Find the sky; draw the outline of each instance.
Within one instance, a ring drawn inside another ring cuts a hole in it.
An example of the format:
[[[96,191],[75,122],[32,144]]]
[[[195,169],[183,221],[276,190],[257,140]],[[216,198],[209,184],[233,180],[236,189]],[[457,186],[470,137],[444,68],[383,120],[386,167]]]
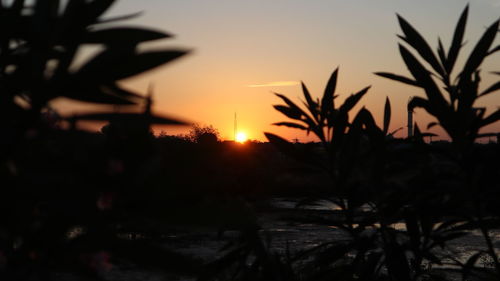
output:
[[[249,0],[119,0],[109,12],[108,16],[142,12],[140,17],[122,23],[123,25],[147,27],[175,34],[174,38],[159,41],[142,48],[180,48],[190,50],[190,54],[170,64],[122,82],[124,86],[142,94],[146,94],[149,83],[154,85],[155,112],[177,117],[204,125],[211,125],[218,129],[223,139],[233,139],[234,112],[237,112],[239,130],[245,131],[250,139],[265,140],[263,132],[273,132],[288,139],[313,140],[305,132],[271,125],[275,122],[287,121],[286,117],[273,109],[272,105],[282,103],[272,92],[282,93],[295,101],[302,99],[300,80],[305,83],[314,97],[321,97],[328,78],[336,67],[340,68],[337,92],[339,101],[369,85],[373,86],[354,112],[365,106],[371,111],[380,126],[385,98],[389,96],[392,106],[391,130],[403,127],[406,122],[406,105],[410,96],[423,96],[422,90],[376,76],[373,72],[384,71],[408,75],[407,70],[399,54],[397,34],[401,34],[395,13],[400,14],[422,34],[433,48],[437,46],[437,39],[440,35],[447,50],[460,12],[469,2],[470,10],[465,39],[467,43],[462,50],[462,63],[487,27],[500,17],[500,0]],[[483,63],[482,89],[495,82],[495,76],[486,74],[490,71],[500,71],[500,52]],[[488,107],[488,113],[500,106],[500,92],[484,98],[476,105]],[[422,129],[433,120],[424,110],[416,110],[414,118]],[[69,106],[65,100],[57,104],[61,110],[77,110],[84,107]],[[179,134],[188,129],[158,128],[169,134]],[[498,122],[485,131],[500,131]],[[438,128],[433,130],[443,139],[445,135]],[[396,136],[406,136],[405,129]],[[495,46],[500,42],[500,34],[496,39]]]

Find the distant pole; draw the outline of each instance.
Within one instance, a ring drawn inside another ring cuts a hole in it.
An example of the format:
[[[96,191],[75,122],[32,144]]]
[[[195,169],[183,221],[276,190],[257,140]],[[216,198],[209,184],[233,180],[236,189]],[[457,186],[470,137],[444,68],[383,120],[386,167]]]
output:
[[[407,120],[408,134],[408,138],[414,137],[413,136],[413,110],[414,109],[410,108],[410,103],[412,99],[412,97],[411,96],[408,102],[407,110],[408,114]]]
[[[236,141],[237,131],[237,114],[235,111],[234,120],[234,141]]]

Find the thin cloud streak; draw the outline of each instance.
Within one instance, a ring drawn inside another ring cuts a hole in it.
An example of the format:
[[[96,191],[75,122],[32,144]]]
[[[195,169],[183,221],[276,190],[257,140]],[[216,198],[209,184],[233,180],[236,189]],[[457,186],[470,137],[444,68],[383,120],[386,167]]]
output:
[[[298,81],[275,81],[271,82],[262,84],[257,84],[247,85],[247,87],[272,87],[295,86],[300,84],[300,82]]]

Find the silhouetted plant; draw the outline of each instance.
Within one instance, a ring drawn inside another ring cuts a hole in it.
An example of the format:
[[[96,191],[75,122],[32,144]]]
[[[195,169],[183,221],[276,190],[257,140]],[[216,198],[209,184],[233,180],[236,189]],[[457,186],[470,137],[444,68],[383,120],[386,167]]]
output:
[[[190,141],[195,143],[206,142],[215,142],[219,141],[220,137],[220,134],[216,128],[215,128],[211,125],[206,126],[202,126],[198,124],[194,124],[191,128],[187,135],[184,136],[184,138]]]
[[[350,159],[347,153],[357,153],[357,147],[349,141],[359,141],[360,135],[356,138],[352,134],[360,134],[359,130],[350,128],[349,113],[370,87],[365,88],[357,93],[350,96],[340,107],[336,108],[334,104],[338,70],[335,70],[330,78],[321,101],[314,101],[306,86],[302,82],[302,88],[306,101],[305,105],[308,111],[306,112],[285,96],[280,94],[275,94],[284,101],[286,105],[274,105],[276,109],[294,121],[275,123],[275,125],[295,128],[314,133],[319,139],[326,155],[326,159],[321,155],[316,159],[311,159],[310,151],[300,151],[293,144],[278,136],[270,133],[264,133],[270,142],[276,146],[284,153],[301,160],[316,164],[328,171],[334,180],[336,192],[345,192],[342,182],[351,171],[352,165],[337,166],[338,162]],[[294,274],[293,266],[291,260],[278,256],[267,248],[255,229],[242,230],[241,236],[243,239],[230,251],[211,267],[219,270],[214,272],[229,272],[220,268],[233,268],[234,273],[233,277],[224,277],[233,280],[289,280],[298,279],[299,275]],[[358,121],[372,115],[363,108],[357,116],[357,125],[362,123]]]
[[[499,28],[499,19],[489,26],[473,49],[460,72],[453,78],[452,73],[462,47],[468,13],[468,5],[462,13],[456,27],[449,51],[445,51],[440,39],[438,43],[437,56],[420,34],[402,17],[397,16],[404,35],[399,37],[419,54],[421,58],[431,66],[431,70],[427,69],[404,45],[399,45],[401,55],[413,77],[412,79],[389,73],[375,73],[378,75],[424,89],[427,98],[414,97],[410,103],[410,107],[421,107],[436,118],[439,122],[429,124],[429,128],[438,124],[446,131],[460,152],[468,152],[476,139],[480,136],[479,132],[482,128],[500,120],[500,110],[498,109],[486,117],[486,108],[475,107],[475,102],[482,97],[497,92],[500,88],[500,81],[481,91],[479,89],[481,79],[480,72],[480,67],[486,58],[500,50],[500,46],[492,47]],[[482,168],[474,167],[476,161],[472,155],[466,155],[463,165],[467,187],[464,194],[457,199],[476,207],[469,209],[469,226],[473,225],[479,229],[485,239],[488,254],[494,262],[498,277],[500,275],[500,265],[492,244],[489,229],[493,226],[489,223],[484,209],[488,192],[478,184],[477,178]],[[464,268],[468,270],[483,253],[479,253],[471,257]],[[440,78],[440,85],[436,82],[434,77]],[[472,197],[470,192],[476,193]]]
[[[105,19],[103,15],[115,1],[111,0],[65,0],[15,0],[0,2],[0,128],[5,134],[1,138],[0,157],[1,193],[0,254],[2,258],[0,276],[1,280],[49,280],[54,273],[67,271],[95,279],[112,264],[111,259],[119,256],[134,263],[166,269],[171,263],[176,270],[191,271],[184,266],[193,260],[159,247],[152,241],[136,241],[121,238],[120,234],[129,232],[134,226],[132,217],[125,219],[124,215],[133,213],[140,218],[139,204],[131,207],[132,197],[148,198],[145,194],[131,194],[132,187],[137,187],[135,175],[141,173],[144,168],[131,170],[124,163],[120,144],[115,143],[105,148],[102,136],[76,131],[64,131],[46,124],[43,118],[50,101],[60,97],[98,104],[127,105],[139,104],[145,101],[143,97],[120,87],[117,81],[141,73],[169,62],[185,54],[184,50],[139,51],[137,47],[140,43],[171,37],[168,33],[142,28],[116,26],[110,27],[103,24],[131,18],[137,15]],[[149,131],[149,124],[161,122],[173,123],[177,120],[157,118],[148,111],[143,114],[90,114],[80,117],[84,119],[143,122]],[[77,53],[87,46],[98,46],[97,54],[78,65]],[[146,100],[148,110],[152,104]]]
[[[25,0],[14,0],[9,4],[2,2],[0,9],[0,20],[4,28],[0,43],[0,68],[2,75],[0,82],[2,86],[2,105],[4,114],[16,116],[24,111],[26,118],[11,118],[10,122],[20,122],[24,126],[35,126],[40,112],[52,99],[63,97],[86,102],[106,104],[135,104],[143,100],[141,96],[120,87],[115,81],[138,74],[173,60],[185,54],[183,50],[138,51],[137,47],[139,43],[172,37],[169,34],[154,30],[132,27],[106,27],[105,24],[136,16],[134,15],[107,19],[102,17],[115,0],[98,0],[88,1],[70,0],[64,5],[59,1],[54,0],[26,2]],[[98,46],[103,48],[97,54],[81,65],[74,66],[78,52],[86,46]]]
[[[424,167],[415,167],[408,163],[402,171],[394,171],[389,168],[397,163],[406,161],[401,153],[413,155],[420,149],[417,145],[402,149],[397,147],[401,141],[391,140],[389,130],[391,115],[390,101],[386,99],[382,129],[378,126],[370,112],[364,108],[359,111],[350,123],[348,113],[366,91],[366,89],[348,98],[342,106],[335,108],[333,101],[337,71],[334,71],[321,102],[312,100],[305,85],[302,86],[306,100],[307,113],[285,97],[278,94],[287,104],[274,107],[290,118],[301,123],[283,122],[276,124],[313,132],[321,141],[329,160],[333,183],[336,188],[336,192],[327,197],[321,196],[339,206],[340,210],[332,219],[318,218],[306,221],[333,226],[347,235],[344,239],[328,241],[302,254],[306,265],[302,269],[313,280],[332,278],[340,280],[352,280],[358,278],[362,280],[419,280],[423,278],[440,278],[435,272],[422,270],[423,265],[443,264],[443,257],[436,248],[446,249],[448,242],[464,235],[463,229],[455,228],[457,224],[464,223],[463,219],[444,219],[445,214],[449,214],[452,207],[442,206],[447,202],[446,192],[439,190],[415,190],[411,182],[417,180]],[[291,143],[275,135],[266,133],[270,141],[278,146],[284,153],[299,159],[304,158]],[[401,177],[408,178],[396,186],[394,181]],[[418,130],[414,139],[420,139],[425,135]],[[306,204],[312,201],[306,200],[300,204]],[[405,228],[397,228],[398,223]],[[408,173],[415,175],[409,178]],[[423,150],[427,155],[430,151]]]
[[[382,129],[376,124],[370,112],[363,107],[350,122],[349,113],[369,88],[350,96],[339,108],[335,107],[335,91],[338,71],[334,70],[321,100],[312,98],[306,86],[302,82],[305,110],[281,94],[277,94],[286,104],[273,106],[293,121],[274,124],[299,129],[316,135],[321,142],[323,154],[300,150],[297,146],[274,134],[266,133],[266,137],[286,155],[327,169],[331,175],[335,193],[322,194],[322,199],[330,200],[341,209],[331,218],[319,217],[308,221],[333,226],[348,235],[345,239],[327,241],[295,258],[303,262],[298,269],[312,280],[447,280],[440,273],[431,269],[433,265],[444,265],[449,258],[461,267],[465,277],[478,269],[474,266],[480,256],[488,255],[498,271],[498,259],[488,230],[499,227],[496,217],[491,217],[493,207],[483,199],[486,194],[492,194],[489,188],[468,199],[476,190],[492,182],[478,180],[482,166],[474,167],[475,162],[464,165],[470,169],[462,173],[462,163],[449,162],[447,151],[428,146],[423,142],[423,137],[434,135],[430,133],[422,133],[415,123],[414,143],[388,141],[391,110],[389,100],[386,100]],[[500,90],[500,84],[496,83],[482,92],[478,90],[480,66],[486,57],[498,51],[499,47],[491,48],[499,25],[498,21],[489,27],[473,50],[461,72],[453,80],[452,72],[462,44],[468,9],[467,7],[460,18],[448,55],[439,41],[438,59],[422,37],[403,18],[398,17],[405,36],[401,38],[414,48],[435,72],[427,70],[410,51],[400,44],[400,52],[414,79],[388,73],[376,74],[424,89],[427,99],[416,97],[410,103],[410,108],[422,107],[437,118],[440,124],[454,141],[455,149],[452,153],[468,151],[478,136],[480,129],[500,119],[499,110],[485,118],[485,108],[474,109],[474,102],[480,97]],[[465,264],[445,254],[451,241],[463,236],[470,230],[480,230],[485,240],[487,249],[471,256]],[[440,171],[442,164],[451,166],[447,172]],[[435,82],[433,76],[441,79],[441,87]],[[461,204],[465,204],[464,211],[460,210]],[[493,278],[497,278],[498,273],[493,273]]]
[[[460,149],[468,148],[478,136],[480,129],[495,122],[500,120],[500,109],[485,117],[486,109],[475,107],[475,102],[480,98],[500,90],[500,82],[495,83],[483,91],[479,92],[480,74],[480,66],[487,57],[500,50],[500,46],[492,48],[499,26],[498,20],[488,27],[472,51],[458,75],[454,79],[452,74],[462,47],[468,12],[468,5],[464,10],[457,24],[451,45],[447,53],[440,39],[436,55],[425,40],[405,19],[398,15],[398,20],[404,35],[399,37],[420,55],[421,61],[401,43],[399,49],[404,62],[414,79],[390,73],[382,72],[375,73],[380,76],[421,88],[425,91],[426,98],[414,97],[409,104],[411,108],[419,107],[423,108],[437,119],[438,123],[429,124],[429,128],[438,124],[442,127]],[[421,60],[426,62],[431,68],[424,66]],[[439,79],[441,83],[436,83],[434,77]]]
[[[285,255],[279,254],[270,249],[271,237],[263,237],[258,228],[252,227],[242,230],[237,240],[229,243],[222,249],[225,253],[223,257],[209,264],[198,280],[201,281],[232,280],[245,281],[265,281],[269,280],[278,281],[296,281],[300,280],[298,275],[294,270],[289,252]]]
[[[382,129],[384,134],[388,137],[394,137],[394,135],[398,132],[404,128],[402,127],[400,127],[392,131],[389,131],[389,127],[391,118],[391,106],[390,101],[388,97],[386,97],[385,105],[384,106],[383,125]]]
[[[336,185],[339,177],[342,176],[342,170],[347,172],[353,168],[347,165],[350,163],[342,163],[346,165],[337,165],[343,159],[350,159],[354,155],[346,156],[350,153],[356,153],[355,144],[349,142],[350,134],[356,132],[350,129],[349,114],[350,112],[368,91],[370,87],[367,87],[347,98],[342,105],[336,107],[335,104],[336,95],[335,95],[338,73],[338,68],[332,74],[327,84],[321,101],[313,99],[304,83],[302,83],[302,88],[304,96],[306,100],[305,105],[308,112],[302,109],[288,98],[281,94],[276,93],[285,103],[285,105],[276,105],[273,107],[295,122],[281,122],[273,124],[275,125],[299,129],[316,135],[321,142],[328,158],[326,162],[322,165],[328,169]],[[300,158],[296,151],[291,143],[280,137],[270,133],[264,133],[270,142],[276,145],[283,151]],[[357,118],[366,118],[372,116],[364,108],[358,113]],[[357,141],[361,138],[351,137]]]

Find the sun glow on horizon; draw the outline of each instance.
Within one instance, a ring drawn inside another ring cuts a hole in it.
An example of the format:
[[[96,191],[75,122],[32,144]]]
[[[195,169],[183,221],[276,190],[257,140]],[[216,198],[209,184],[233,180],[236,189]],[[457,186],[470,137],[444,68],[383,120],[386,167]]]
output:
[[[242,132],[238,132],[236,136],[236,141],[240,143],[242,143],[246,142],[248,138],[246,134],[247,133]]]

